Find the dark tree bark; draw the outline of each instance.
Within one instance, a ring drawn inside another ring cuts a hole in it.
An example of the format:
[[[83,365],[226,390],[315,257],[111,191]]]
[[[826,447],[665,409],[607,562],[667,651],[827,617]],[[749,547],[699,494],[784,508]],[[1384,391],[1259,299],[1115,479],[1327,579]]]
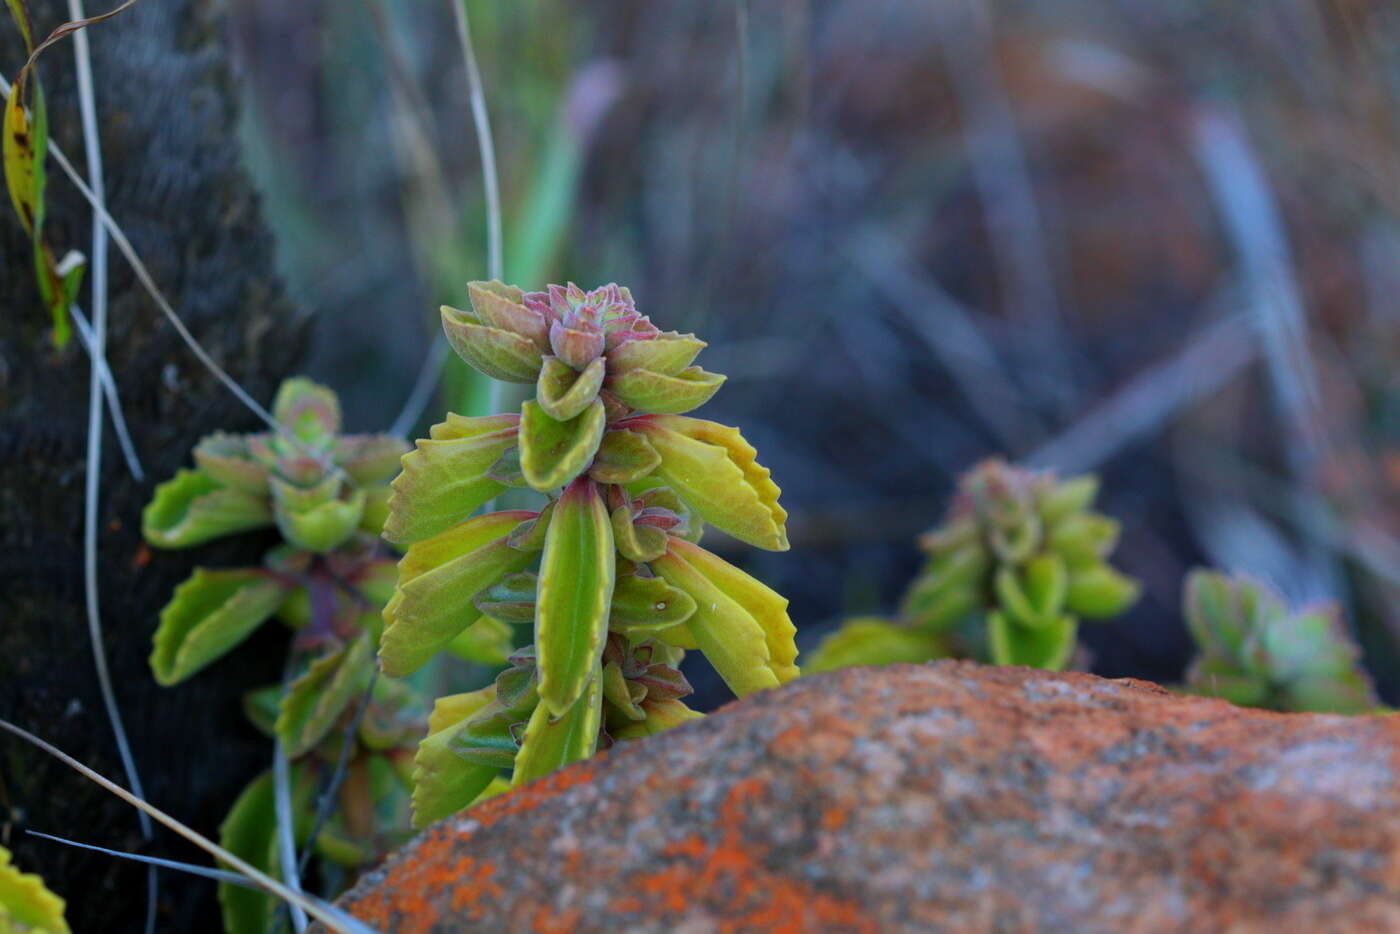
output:
[[[212,355],[256,397],[266,402],[302,352],[304,326],[275,277],[272,244],[248,179],[240,167],[234,101],[217,4],[195,0],[165,0],[140,5],[90,30],[109,206],[181,316]],[[171,476],[200,436],[214,429],[251,430],[257,423],[192,356],[113,248],[108,356],[148,478],[140,485],[128,474],[107,421],[101,480],[100,575],[106,651],[147,797],[210,836],[242,785],[267,764],[270,747],[243,722],[238,699],[246,688],[276,680],[281,662],[277,633],[266,633],[184,685],[167,691],[153,683],[146,661],[159,609],[194,565],[227,566],[255,563],[268,542],[251,536],[188,552],[145,552],[140,541],[140,513],[155,483]],[[55,352],[34,286],[30,247],[5,197],[0,215],[0,715],[34,731],[116,781],[126,782],[97,687],[84,614],[82,540],[89,363],[76,338],[64,352]],[[26,837],[27,827],[104,845],[208,862],[161,829],[153,846],[142,844],[132,809],[35,750],[0,734],[0,840],[67,899],[74,931],[138,931],[145,911],[145,868]],[[53,138],[83,168],[71,45],[49,49],[41,64]],[[160,931],[219,930],[213,884],[209,882],[162,871]],[[50,163],[49,230],[56,248],[89,250],[91,214],[79,193]],[[66,2],[30,0],[40,37],[68,18]],[[6,16],[0,26],[0,67],[12,78],[24,57]],[[110,6],[89,3],[90,16]]]

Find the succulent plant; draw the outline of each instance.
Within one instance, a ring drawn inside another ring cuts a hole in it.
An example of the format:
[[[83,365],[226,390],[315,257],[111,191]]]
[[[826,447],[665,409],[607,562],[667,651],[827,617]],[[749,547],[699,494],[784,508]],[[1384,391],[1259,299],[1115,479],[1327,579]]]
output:
[[[64,900],[49,890],[39,876],[22,872],[12,864],[10,852],[0,845],[0,934],[69,934],[70,930],[64,917],[66,907]]]
[[[260,567],[194,570],[162,611],[150,661],[156,680],[167,687],[181,683],[228,652],[274,616],[293,630],[289,666],[293,681],[250,693],[244,707],[255,724],[279,740],[291,764],[293,819],[301,843],[316,823],[317,787],[328,783],[344,751],[348,768],[335,806],[316,835],[315,848],[325,864],[359,868],[379,858],[407,832],[412,755],[425,720],[421,702],[406,686],[376,679],[375,649],[382,627],[382,609],[393,591],[398,569],[377,534],[387,513],[390,481],[408,444],[385,435],[340,436],[340,409],[335,393],[300,377],[282,383],[273,410],[283,434],[211,435],[194,448],[195,467],[160,485],[143,515],[143,532],[150,545],[181,549],[240,532],[275,527],[284,541],[267,552]],[[271,774],[266,772],[245,788],[221,828],[222,845],[262,869],[273,869],[277,860]],[[220,884],[228,934],[259,934],[269,929],[276,903],[263,893]],[[511,649],[507,627],[453,647],[462,655],[490,664],[503,664]]]
[[[706,344],[689,334],[661,331],[637,311],[631,292],[614,284],[586,292],[573,285],[528,293],[496,281],[470,283],[471,310],[442,308],[443,328],[460,357],[489,377],[536,385],[519,413],[470,418],[451,414],[403,457],[384,529],[386,540],[406,546],[394,595],[385,608],[379,661],[386,674],[406,677],[455,640],[515,624],[532,626],[531,648],[492,688],[440,700],[418,760],[417,815],[420,821],[468,805],[505,768],[516,784],[593,753],[600,741],[645,733],[691,716],[656,684],[626,710],[643,718],[621,724],[612,705],[649,682],[628,677],[642,651],[672,667],[673,650],[700,649],[736,695],[775,686],[797,676],[794,628],[778,593],[697,545],[704,522],[756,547],[784,551],[788,546],[778,488],[737,429],[682,415],[709,400],[724,379],[691,364]],[[546,495],[541,509],[472,513],[514,486]],[[475,746],[462,737],[488,736],[488,747]]]
[[[1089,475],[1060,480],[1050,473],[1025,470],[992,458],[964,474],[945,521],[921,537],[920,544],[929,557],[924,569],[905,595],[896,623],[855,619],[823,642],[808,669],[931,659],[950,654],[991,662],[1056,670],[1065,666],[1076,648],[1079,618],[1105,619],[1123,612],[1138,598],[1138,584],[1110,567],[1106,561],[1118,539],[1119,523],[1090,509],[1097,492],[1097,480]]]
[[[1360,664],[1360,650],[1350,637],[1335,603],[1323,603],[1295,611],[1288,608],[1276,591],[1256,579],[1197,569],[1186,578],[1182,602],[1186,621],[1199,653],[1188,670],[1185,687],[1190,693],[1223,698],[1239,705],[1283,711],[1351,714],[1377,711],[1380,705],[1369,678]]]
[[[478,691],[439,698],[430,720],[429,734],[416,751],[414,779],[414,823],[420,827],[470,805],[490,789],[504,787],[501,776],[512,771],[514,783],[528,781],[619,740],[640,738],[702,716],[680,700],[693,690],[678,668],[685,650],[650,638],[637,642],[617,633],[608,633],[586,701],[575,704],[564,717],[555,718],[539,697],[540,673],[535,645],[526,646],[517,652],[493,684]]]
[[[389,436],[339,436],[340,410],[334,392],[299,377],[282,383],[273,412],[288,434],[210,435],[193,449],[197,468],[179,470],[174,478],[159,485],[143,514],[143,534],[152,546],[184,549],[235,533],[276,526],[285,543],[269,552],[262,567],[212,570],[200,568],[178,588],[161,614],[150,662],[157,681],[167,686],[181,682],[229,651],[274,615],[297,630],[298,648],[340,645],[369,628],[378,629],[378,613],[391,587],[395,570],[377,540],[390,492],[387,485],[407,444]]]

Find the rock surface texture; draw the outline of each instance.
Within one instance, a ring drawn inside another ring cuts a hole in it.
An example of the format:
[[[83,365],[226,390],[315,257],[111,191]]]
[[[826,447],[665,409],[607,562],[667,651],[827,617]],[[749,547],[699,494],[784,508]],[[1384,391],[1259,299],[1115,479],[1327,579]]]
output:
[[[1400,929],[1400,718],[1276,714],[1240,709],[1220,701],[1178,696],[1143,682],[948,663],[820,674],[734,704],[718,714],[560,772],[432,827],[347,895],[340,903],[386,932],[879,932],[1370,932]]]

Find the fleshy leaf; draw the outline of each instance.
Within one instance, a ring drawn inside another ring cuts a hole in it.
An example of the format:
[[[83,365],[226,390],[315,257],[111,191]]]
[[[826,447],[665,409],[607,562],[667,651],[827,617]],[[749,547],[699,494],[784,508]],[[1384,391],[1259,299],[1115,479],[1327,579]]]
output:
[[[1090,475],[1083,475],[1058,482],[1044,489],[1038,496],[1038,508],[1042,521],[1048,525],[1075,514],[1082,513],[1091,506],[1098,493],[1099,483],[1097,477]]]
[[[625,725],[612,733],[615,740],[639,739],[654,735],[696,719],[703,719],[704,715],[691,709],[679,699],[654,702],[648,701],[642,705],[647,717],[641,722]]]
[[[610,517],[617,551],[625,558],[638,562],[645,562],[653,560],[665,552],[668,536],[663,530],[654,527],[635,524],[632,511],[628,506],[623,505],[614,510]]]
[[[992,662],[998,665],[1018,665],[1053,671],[1062,669],[1073,653],[1076,642],[1077,625],[1072,617],[1063,617],[1051,624],[1033,628],[1020,626],[999,610],[988,613],[989,638]]]
[[[279,863],[276,837],[277,825],[273,780],[270,772],[263,772],[242,791],[219,828],[219,842],[223,848],[260,870],[275,877],[279,876]],[[225,934],[263,934],[272,929],[274,913],[281,905],[275,898],[260,891],[220,882],[218,896],[222,907]],[[309,832],[311,801],[316,789],[307,772],[293,762],[291,777],[292,806],[295,839],[302,840]],[[232,870],[232,866],[221,863],[222,868]]]
[[[534,623],[535,601],[538,585],[538,576],[532,572],[527,572],[508,575],[490,587],[477,594],[473,602],[477,609],[487,617],[507,623],[522,625]]]
[[[621,374],[638,369],[646,370],[665,376],[675,376],[688,367],[707,344],[692,334],[679,334],[675,332],[665,332],[650,340],[637,340],[624,342],[607,351],[607,365],[610,373]]]
[[[605,429],[605,411],[602,402],[596,399],[580,414],[569,421],[559,421],[549,416],[537,403],[528,401],[523,404],[520,428],[520,461],[525,480],[535,490],[546,491],[566,485],[586,469],[596,454]]]
[[[636,369],[615,375],[610,374],[607,384],[609,391],[625,404],[642,412],[666,415],[675,415],[690,411],[704,404],[716,393],[726,379],[723,375],[708,372],[697,366],[685,369],[672,377],[644,369]]]
[[[429,733],[418,746],[414,759],[412,804],[414,828],[419,829],[434,821],[458,812],[471,804],[499,772],[497,768],[467,761],[450,749],[449,742],[462,723],[494,699],[494,688],[490,686],[477,691],[439,698],[429,719]]]
[[[631,574],[617,575],[610,611],[609,628],[614,631],[630,634],[652,633],[684,623],[694,614],[696,606],[694,599],[684,591],[671,585],[663,578],[646,578]]]
[[[756,450],[743,439],[737,429],[683,416],[649,416],[627,426],[643,434],[662,458],[655,474],[684,501],[691,510],[709,523],[748,544],[778,552],[788,548],[785,525],[787,515],[778,502],[780,490],[770,477],[770,471],[756,462]]]
[[[416,450],[402,457],[403,472],[392,482],[393,495],[389,502],[390,514],[384,528],[385,540],[401,544],[416,541],[441,532],[505,490],[504,486],[487,474],[508,447],[515,445],[519,416],[499,415],[472,419],[455,416],[433,428],[431,440],[417,440]]]
[[[606,365],[602,358],[596,359],[580,373],[556,357],[546,357],[537,380],[536,400],[540,407],[552,418],[558,421],[567,421],[581,414],[596,398],[603,381]]]
[[[1140,584],[1107,565],[1101,563],[1081,570],[1077,570],[1070,575],[1065,604],[1068,611],[1090,619],[1101,619],[1115,616],[1123,612],[1136,602],[1140,594]]]
[[[610,430],[604,433],[593,463],[589,469],[589,476],[600,483],[625,484],[647,477],[660,463],[660,457],[643,436],[626,430]]]
[[[340,431],[341,415],[338,398],[333,391],[306,378],[295,377],[283,381],[274,400],[273,414],[278,423],[302,441],[315,444],[330,438]]]
[[[339,439],[335,451],[335,460],[356,485],[369,487],[387,483],[400,471],[402,457],[410,451],[410,447],[403,439],[387,434],[347,436]]]
[[[615,580],[615,563],[612,527],[595,483],[582,477],[569,486],[558,500],[548,530],[540,568],[536,617],[535,642],[540,678],[539,696],[554,715],[563,715],[582,694],[606,633]]]
[[[255,569],[211,570],[197,568],[189,578],[175,589],[171,600],[161,612],[150,662],[156,681],[165,686],[176,684],[222,656],[245,638],[280,607],[286,594],[284,586],[264,572]]]
[[[549,346],[548,323],[544,315],[524,305],[522,289],[496,281],[472,281],[468,285],[469,299],[479,321],[487,326],[511,332],[529,340],[542,352]]]
[[[65,901],[47,888],[39,875],[22,872],[11,863],[11,854],[0,845],[0,933],[9,934],[71,934],[64,917]]]
[[[620,665],[615,662],[609,662],[602,669],[602,686],[604,698],[611,708],[628,720],[644,720],[646,715],[639,702],[648,693],[643,685],[628,682]]]
[[[689,594],[696,602],[696,610],[684,626],[706,658],[733,692],[739,697],[778,685],[780,681],[770,662],[770,655],[764,628],[738,603],[687,561],[677,548],[678,540],[673,539],[666,554],[652,562],[653,569],[673,585]],[[657,638],[666,639],[668,632],[657,632]]]
[[[148,542],[161,547],[178,548],[194,546],[222,536],[267,526],[273,523],[271,504],[266,497],[223,486],[203,471],[182,469],[170,480],[157,486],[152,500],[142,512],[143,533]]]
[[[393,491],[388,486],[376,486],[360,490],[364,495],[364,504],[358,528],[362,531],[368,532],[379,538],[390,514],[389,503]]]
[[[516,756],[512,785],[517,786],[548,774],[570,763],[590,757],[595,752],[601,720],[602,680],[599,660],[595,658],[582,686],[580,696],[557,716],[551,716],[548,704],[540,703],[533,712],[524,733],[520,750]]]
[[[490,667],[498,667],[505,664],[513,650],[514,643],[512,627],[502,621],[483,615],[452,639],[447,645],[448,651],[464,660]]]
[[[551,499],[534,518],[521,523],[507,538],[511,547],[527,552],[540,552],[543,548],[549,522],[556,504]]]
[[[372,650],[368,636],[361,636],[350,644],[313,661],[307,671],[291,685],[282,701],[275,728],[284,743],[288,757],[296,758],[308,753],[325,737],[348,706],[366,690],[372,673]]]
[[[267,466],[253,459],[248,448],[248,440],[246,436],[217,432],[203,438],[193,450],[193,456],[199,468],[222,485],[261,496],[268,495],[270,471]]]
[[[506,330],[481,324],[475,317],[475,313],[461,310],[444,305],[441,309],[441,318],[444,332],[453,348],[464,361],[488,377],[511,382],[530,383],[535,381],[541,366],[542,355],[539,347],[530,339]]]
[[[286,541],[298,547],[319,553],[325,553],[340,545],[358,530],[364,513],[366,494],[363,489],[355,489],[344,499],[331,499],[311,505],[298,502],[301,491],[275,478],[272,484],[274,496],[274,516],[279,530]]]
[[[508,511],[488,514],[470,519],[430,538],[412,544],[399,563],[399,588],[384,609],[385,628],[381,641],[379,657],[385,674],[402,677],[419,668],[480,616],[471,601],[476,594],[504,576],[521,570],[531,562],[534,555],[510,548],[505,537],[521,522],[536,516],[529,511]]]
[[[868,617],[848,620],[836,631],[826,637],[811,655],[803,654],[805,674],[858,666],[879,666],[901,663],[917,664],[944,657],[947,653],[940,640],[925,633],[878,618]]]
[[[788,600],[755,578],[703,548],[690,542],[672,537],[669,546],[670,553],[677,555],[753,618],[764,632],[770,667],[781,684],[798,677],[796,637],[796,629],[787,612]]]

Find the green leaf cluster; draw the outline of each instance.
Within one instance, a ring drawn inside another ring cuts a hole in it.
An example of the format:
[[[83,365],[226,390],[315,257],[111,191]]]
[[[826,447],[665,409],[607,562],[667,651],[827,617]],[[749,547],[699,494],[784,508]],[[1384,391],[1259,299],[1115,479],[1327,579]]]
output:
[[[653,732],[693,716],[673,688],[634,673],[659,665],[673,670],[683,650],[699,649],[737,695],[775,686],[797,676],[795,634],[784,597],[696,544],[706,523],[746,543],[774,551],[788,548],[778,488],[738,430],[682,414],[708,401],[724,380],[692,364],[705,344],[692,335],[661,331],[638,312],[630,292],[614,284],[586,292],[572,284],[529,293],[496,281],[470,283],[471,309],[442,308],[443,328],[462,359],[488,376],[536,387],[517,413],[472,418],[450,415],[403,459],[403,471],[394,482],[384,536],[406,547],[394,595],[385,608],[379,661],[388,675],[408,676],[440,651],[463,642],[501,644],[513,625],[531,626],[530,644],[490,689],[442,699],[418,756],[415,810],[420,823],[470,804],[506,769],[516,784],[592,754],[601,742]],[[534,490],[547,499],[541,509],[472,513],[511,488]]]
[[[212,570],[200,568],[179,587],[162,613],[150,661],[156,680],[167,686],[181,682],[231,650],[274,615],[298,630],[302,646],[321,646],[349,641],[367,628],[378,634],[378,613],[392,584],[393,565],[378,544],[377,531],[387,511],[388,483],[408,445],[384,435],[339,436],[340,410],[335,393],[308,380],[296,378],[284,382],[277,395],[273,414],[287,434],[210,435],[193,449],[197,468],[180,470],[174,478],[159,485],[143,514],[143,532],[148,543],[161,548],[187,548],[236,533],[275,526],[285,543],[267,554],[262,567]]]
[[[49,890],[39,876],[22,872],[12,864],[10,852],[0,845],[0,934],[69,934],[70,929],[64,918],[65,901]]]
[[[384,435],[340,435],[340,405],[333,391],[298,377],[281,385],[273,409],[281,434],[210,435],[194,448],[195,467],[158,486],[143,515],[143,532],[150,545],[184,549],[233,533],[275,528],[284,542],[270,550],[259,567],[194,570],[161,612],[150,661],[157,682],[175,686],[226,654],[274,616],[293,630],[289,683],[250,692],[244,709],[255,725],[280,741],[294,768],[293,817],[302,839],[316,823],[317,787],[326,784],[345,758],[345,781],[314,843],[324,866],[360,867],[375,862],[407,835],[413,751],[424,730],[425,714],[416,694],[404,685],[375,678],[375,650],[382,627],[382,610],[393,591],[398,569],[377,535],[386,515],[391,479],[409,445]],[[270,777],[264,774],[247,787],[220,829],[225,847],[266,870],[276,868],[276,829]],[[229,934],[267,931],[276,903],[266,895],[223,885],[220,895]],[[509,654],[509,643],[495,648],[498,664]]]
[[[1122,613],[1137,600],[1140,586],[1107,563],[1120,533],[1117,521],[1091,510],[1099,485],[1090,474],[1063,480],[1050,473],[1026,470],[992,458],[964,474],[945,521],[921,537],[920,544],[928,556],[926,566],[904,596],[897,621],[854,619],[823,642],[808,665],[809,671],[858,665],[927,660],[954,654],[1002,665],[1021,665],[1051,670],[1062,669],[1076,650],[1079,619],[1106,619]]]
[[[1223,698],[1239,705],[1283,711],[1349,714],[1376,712],[1381,705],[1361,664],[1359,649],[1350,637],[1336,604],[1327,603],[1292,611],[1273,588],[1247,577],[1196,569],[1186,578],[1183,595],[1183,612],[1199,653],[1187,672],[1185,689],[1191,693]]]

